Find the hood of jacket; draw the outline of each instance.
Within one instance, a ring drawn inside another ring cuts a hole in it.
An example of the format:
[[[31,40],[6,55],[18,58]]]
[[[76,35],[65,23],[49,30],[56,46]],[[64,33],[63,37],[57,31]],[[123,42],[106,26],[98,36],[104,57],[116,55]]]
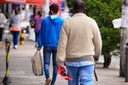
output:
[[[57,15],[50,15],[49,18],[52,24],[56,24],[60,23],[60,19],[61,20]]]

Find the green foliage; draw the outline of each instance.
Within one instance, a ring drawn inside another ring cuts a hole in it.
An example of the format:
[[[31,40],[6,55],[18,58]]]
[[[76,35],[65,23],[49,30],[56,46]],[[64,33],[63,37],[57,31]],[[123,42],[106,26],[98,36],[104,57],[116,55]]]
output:
[[[122,0],[84,0],[86,4],[86,14],[94,19],[95,19],[98,24],[99,28],[100,28],[103,42],[102,54],[103,52],[104,57],[110,57],[111,59],[111,55],[115,54],[115,53],[119,51],[114,52],[116,51],[114,50],[119,50],[120,36],[120,29],[117,29],[113,28],[112,21],[114,19],[120,18],[121,16],[121,12]],[[68,0],[67,6],[68,5],[70,7],[72,7],[73,1],[75,0]],[[112,53],[114,54],[111,54]]]
[[[121,0],[105,0],[108,2],[106,2],[103,0],[87,0],[86,5],[87,3],[87,15],[88,15],[96,20],[100,28],[104,27],[111,28],[113,27],[112,22],[112,20],[120,17],[121,15],[121,11],[120,13],[121,7]]]
[[[109,55],[117,55],[114,53],[115,51],[114,50],[119,49],[119,42],[120,42],[120,29],[109,28],[111,29],[103,28],[101,29],[102,40],[103,40],[103,49],[102,49],[102,53],[107,56]],[[113,53],[113,54],[110,54],[110,53]],[[116,51],[117,53],[118,51]],[[114,52],[113,51],[114,51]]]
[[[110,55],[110,53],[117,49],[119,49],[120,35],[120,29],[114,29],[112,24],[112,20],[118,18],[122,17],[121,16],[121,4],[122,6],[121,0],[87,0],[86,4],[87,6],[87,15],[95,19],[97,22],[101,30],[101,32],[103,43],[103,47],[102,51],[104,52],[102,52],[104,56],[106,56]]]
[[[73,5],[74,0],[67,0],[67,5],[70,9]]]

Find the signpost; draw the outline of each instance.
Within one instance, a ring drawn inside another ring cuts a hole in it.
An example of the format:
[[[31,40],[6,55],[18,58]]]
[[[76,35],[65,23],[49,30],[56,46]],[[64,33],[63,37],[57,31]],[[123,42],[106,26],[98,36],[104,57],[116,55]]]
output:
[[[121,18],[117,19],[115,19],[112,21],[114,28],[118,28],[121,27],[121,33],[120,48],[120,74],[119,72],[120,77],[125,77],[125,81],[128,82],[128,34],[127,36],[128,32],[128,0],[122,0],[122,4],[123,2],[122,7],[122,12],[121,16],[122,14]]]
[[[123,77],[128,78],[128,75],[126,75],[128,71],[125,70],[128,69],[128,66],[125,65],[128,63],[128,61],[126,57],[128,53],[127,54],[126,48],[126,44],[128,41],[127,42],[128,38],[127,40],[128,36],[127,35],[128,31],[127,27],[128,27],[127,23],[128,21],[128,0],[122,0],[122,4],[123,2],[122,6],[122,10],[121,23],[121,33],[120,48],[120,76]]]

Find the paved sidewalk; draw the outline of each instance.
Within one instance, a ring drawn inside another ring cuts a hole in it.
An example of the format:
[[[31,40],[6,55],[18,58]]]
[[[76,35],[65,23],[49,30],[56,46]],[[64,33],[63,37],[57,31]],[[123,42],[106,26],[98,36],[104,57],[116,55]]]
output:
[[[31,62],[31,58],[34,54],[36,50],[34,42],[29,40],[26,37],[25,39],[25,43],[24,45],[20,45],[19,44],[18,49],[13,49],[11,43],[11,47],[9,57],[9,75],[12,83],[10,84],[13,85],[44,85],[45,80],[44,75],[42,76],[36,76],[32,73]],[[119,58],[113,58],[112,62],[109,69],[106,69],[102,68],[103,64],[102,63],[102,57],[99,62],[96,66],[96,72],[98,76],[99,81],[95,81],[95,85],[128,85],[128,83],[125,82],[125,78],[119,77]],[[2,81],[5,75],[5,55],[6,55],[4,47],[2,49],[0,44],[0,82],[1,80],[0,85],[4,85],[2,83]],[[67,81],[63,79],[58,75],[56,85],[67,85]],[[12,43],[12,38],[10,34],[6,34],[5,33],[4,38],[8,38]],[[52,66],[49,68],[51,68],[50,70],[52,73]]]

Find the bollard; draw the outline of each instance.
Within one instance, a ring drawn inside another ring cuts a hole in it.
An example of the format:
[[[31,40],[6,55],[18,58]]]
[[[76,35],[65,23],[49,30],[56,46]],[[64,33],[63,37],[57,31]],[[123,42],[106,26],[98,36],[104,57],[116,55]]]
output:
[[[20,34],[20,45],[24,45],[24,34],[23,29]]]
[[[6,54],[6,72],[5,76],[3,80],[4,85],[10,85],[11,81],[9,77],[9,57],[10,45],[11,44],[6,38],[5,42],[5,46]]]
[[[126,73],[125,78],[125,82],[128,82],[128,43],[126,43],[126,53],[125,66],[125,75]]]

